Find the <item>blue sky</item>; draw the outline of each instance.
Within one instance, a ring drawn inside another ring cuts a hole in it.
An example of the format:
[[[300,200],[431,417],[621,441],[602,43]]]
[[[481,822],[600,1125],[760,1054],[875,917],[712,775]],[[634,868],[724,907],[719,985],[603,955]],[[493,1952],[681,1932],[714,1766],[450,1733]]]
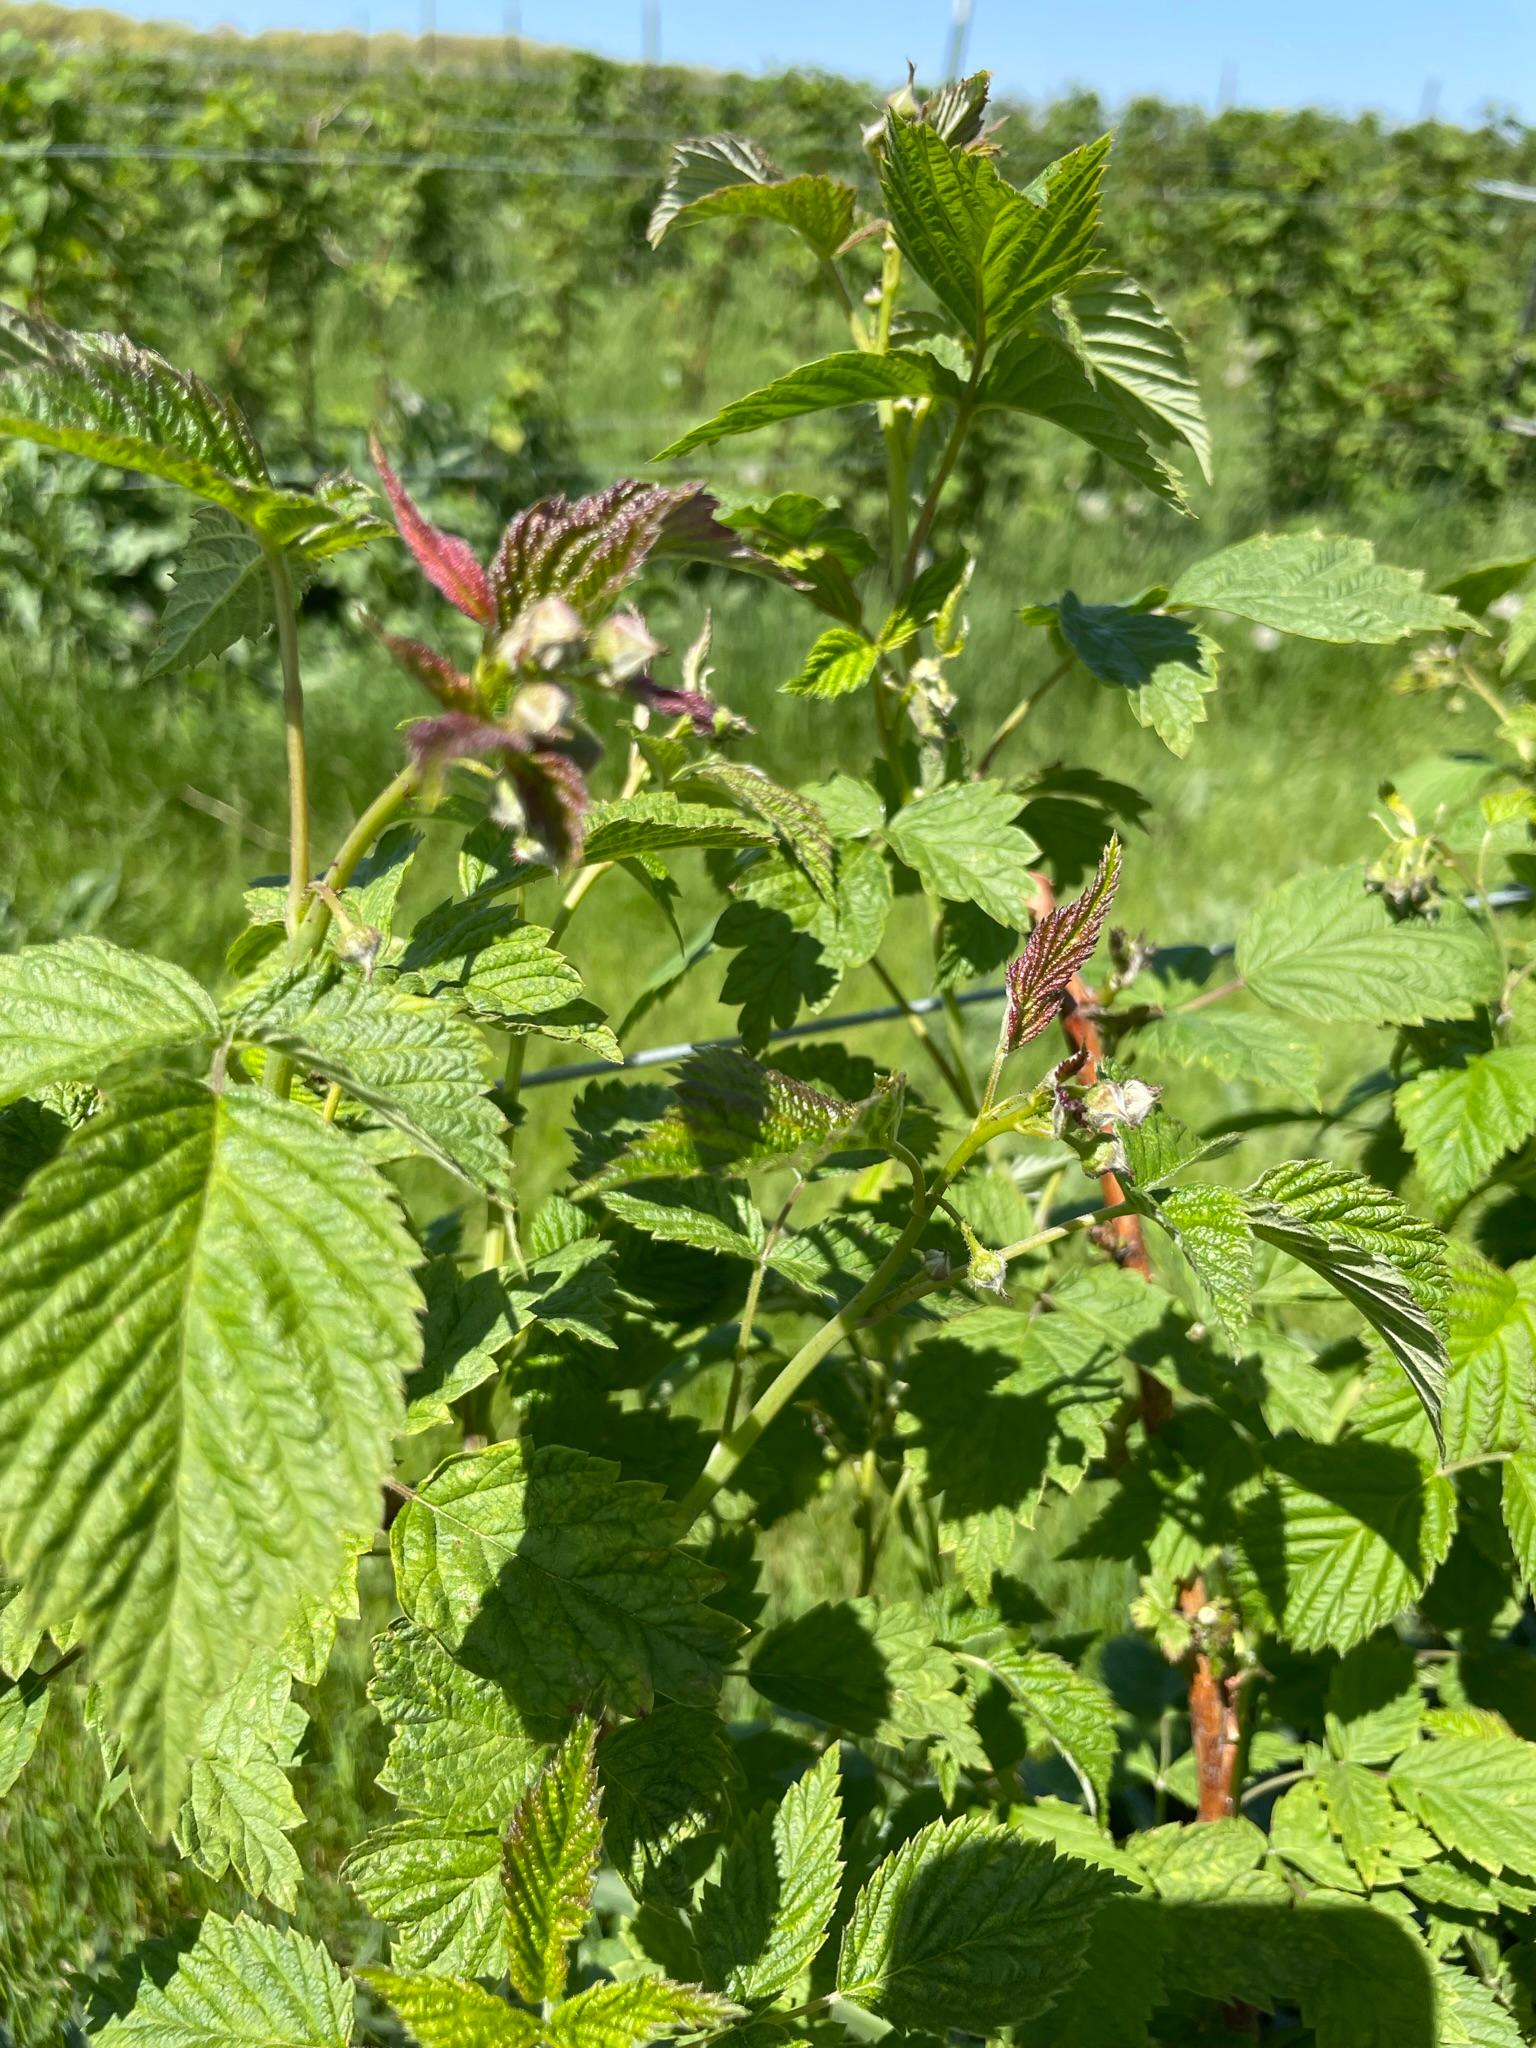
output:
[[[1213,106],[1225,97],[1245,104],[1377,109],[1396,118],[1413,118],[1428,106],[1445,118],[1469,121],[1490,103],[1536,118],[1536,0],[1253,0],[973,0],[969,61],[990,66],[1006,91],[1045,98],[1074,83],[1090,84],[1114,105],[1140,92]],[[581,45],[621,58],[641,55],[648,7],[666,60],[758,70],[807,65],[892,80],[909,57],[930,74],[938,72],[948,40],[951,0],[178,0],[117,0],[128,12],[210,26],[223,22],[249,32],[270,26],[418,31],[431,5],[442,33],[499,33],[511,21],[532,39]]]

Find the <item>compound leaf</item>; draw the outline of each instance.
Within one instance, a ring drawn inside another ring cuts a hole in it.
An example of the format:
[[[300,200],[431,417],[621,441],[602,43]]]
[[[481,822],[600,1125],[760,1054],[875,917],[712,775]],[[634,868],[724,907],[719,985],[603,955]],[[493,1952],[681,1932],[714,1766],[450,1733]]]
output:
[[[1462,1067],[1426,1071],[1399,1087],[1394,1098],[1394,1112],[1426,1186],[1439,1202],[1453,1202],[1472,1191],[1507,1153],[1523,1145],[1536,1129],[1536,1046],[1506,1046],[1470,1056]]]
[[[641,2044],[706,2028],[717,2028],[738,2010],[728,2001],[698,1987],[674,1983],[664,1978],[642,1977],[623,1982],[597,1984],[559,2005],[542,2030],[548,2048],[641,2048]]]
[[[444,1975],[500,1974],[506,1966],[506,1919],[501,1887],[502,1849],[497,1833],[476,1831],[435,1818],[401,1821],[367,1836],[343,1863],[342,1875],[374,1915],[394,1927],[393,1952],[397,1960],[411,1968]]]
[[[1536,1745],[1500,1736],[1451,1735],[1411,1744],[1391,1766],[1390,1785],[1398,1800],[1450,1850],[1496,1874],[1506,1870],[1536,1877]]]
[[[638,1899],[682,1906],[689,1902],[695,1882],[710,1862],[745,1782],[732,1740],[714,1713],[668,1702],[641,1721],[626,1722],[605,1737],[599,1749],[607,1854]]]
[[[506,1904],[508,1971],[514,1989],[530,2005],[561,1998],[568,1974],[568,1945],[579,1937],[590,1913],[603,1836],[595,1756],[596,1724],[582,1719],[518,1802],[505,1837],[503,1879]]]
[[[1092,369],[1101,388],[1107,384],[1152,442],[1181,442],[1192,450],[1208,484],[1212,478],[1210,434],[1181,337],[1152,299],[1130,277],[1097,268],[1080,276],[1068,287],[1066,317],[1079,352]]]
[[[141,1803],[156,1826],[174,1818],[209,1706],[236,1682],[254,1647],[277,1644],[311,1594],[329,1593],[349,1553],[349,1529],[374,1526],[378,1484],[401,1411],[400,1376],[419,1350],[414,1248],[385,1181],[342,1140],[306,1110],[245,1089],[217,1095],[192,1082],[168,1079],[127,1089],[76,1133],[0,1225],[0,1445],[5,1551],[33,1618],[54,1630],[74,1626],[89,1645],[108,1720],[125,1741]]]
[[[826,700],[840,697],[864,686],[873,674],[881,651],[858,630],[845,626],[834,626],[825,630],[811,646],[797,675],[783,686],[786,694]]]
[[[545,2036],[538,2016],[515,2008],[480,1984],[451,1976],[418,1975],[375,1967],[357,1971],[359,1978],[392,2007],[421,2048],[534,2048]]]
[[[1179,477],[1165,464],[1118,395],[1098,382],[1074,350],[1052,336],[1026,331],[1004,346],[987,368],[976,396],[979,407],[1021,412],[1059,426],[1106,457],[1173,509],[1188,514],[1188,503]]]
[[[93,1081],[114,1065],[216,1041],[219,1030],[217,1010],[203,989],[179,968],[93,936],[79,936],[53,944],[26,947],[0,959],[0,1102],[9,1102],[56,1082]]]
[[[1103,1814],[1118,1747],[1117,1716],[1114,1701],[1104,1688],[1053,1653],[1042,1650],[1022,1650],[1009,1646],[985,1653],[984,1659],[1064,1758],[1084,1788],[1090,1813]]]
[[[186,549],[179,562],[145,672],[147,678],[188,668],[218,656],[241,638],[256,640],[273,624],[270,580],[262,544],[239,520],[215,505],[199,506]]]
[[[1047,1844],[1021,1835],[981,1815],[931,1824],[883,1862],[857,1897],[843,1940],[836,1982],[842,1995],[903,2027],[941,2033],[953,2027],[985,2035],[1040,2013],[1083,1967],[1094,1912],[1124,1886],[1121,1879],[1072,1859],[1055,1857]]]
[[[176,1829],[182,1849],[215,1879],[231,1868],[252,1895],[267,1896],[289,1913],[295,1909],[302,1868],[287,1835],[304,1821],[288,1777],[308,1720],[291,1698],[291,1676],[276,1656],[261,1651],[227,1699],[210,1708],[202,1733],[200,1753],[191,1765],[187,1795]]]
[[[962,388],[954,375],[929,354],[896,349],[880,354],[852,351],[834,354],[802,366],[725,406],[719,413],[662,450],[653,460],[659,462],[674,459],[727,437],[756,431],[784,420],[833,409],[894,398],[958,398]]]
[[[377,1782],[404,1806],[476,1829],[500,1826],[522,1796],[547,1747],[528,1730],[500,1687],[453,1659],[432,1635],[412,1622],[400,1620],[377,1640],[369,1696],[393,1733],[387,1758]]]
[[[1167,600],[1170,606],[1224,611],[1276,630],[1334,644],[1388,644],[1419,631],[1449,632],[1474,625],[1451,599],[1424,591],[1422,573],[1377,563],[1371,541],[1312,533],[1256,535],[1187,568],[1176,581]]]
[[[353,1993],[323,1947],[295,1930],[270,1927],[243,1915],[232,1922],[211,1914],[202,1922],[195,1941],[164,1986],[146,1979],[131,2013],[110,2022],[96,2038],[100,2048],[347,2048],[352,2031]]]
[[[1320,1106],[1321,1050],[1314,1040],[1275,1017],[1222,1009],[1205,1009],[1193,1014],[1171,1012],[1155,1020],[1136,1036],[1137,1051],[1152,1071],[1165,1063],[1202,1067],[1224,1080],[1237,1080],[1284,1089],[1312,1106]]]
[[[1393,1828],[1393,1799],[1386,1779],[1357,1761],[1335,1760],[1320,1766],[1317,1783],[1333,1829],[1349,1859],[1369,1888],[1375,1884],[1382,1859],[1390,1845]]]

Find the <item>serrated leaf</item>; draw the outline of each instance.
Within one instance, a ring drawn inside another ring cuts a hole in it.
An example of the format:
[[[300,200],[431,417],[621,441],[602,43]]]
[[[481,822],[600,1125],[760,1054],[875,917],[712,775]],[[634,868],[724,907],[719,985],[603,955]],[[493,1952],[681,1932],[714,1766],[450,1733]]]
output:
[[[1114,1701],[1103,1688],[1059,1656],[1045,1650],[1022,1650],[1011,1647],[984,1653],[987,1663],[1067,1762],[1084,1789],[1089,1811],[1098,1816],[1106,1811],[1110,1778],[1118,1750],[1117,1713]]]
[[[547,1745],[525,1724],[499,1686],[453,1659],[431,1634],[410,1621],[399,1620],[376,1641],[369,1697],[391,1730],[390,1748],[377,1782],[404,1806],[472,1828],[502,1826],[536,1772]]]
[[[1173,1011],[1155,1020],[1136,1036],[1137,1052],[1152,1071],[1166,1063],[1204,1068],[1220,1078],[1280,1088],[1312,1106],[1319,1106],[1323,1056],[1317,1043],[1276,1017],[1208,1008],[1192,1015]]]
[[[340,1873],[375,1917],[389,1923],[394,1930],[392,1951],[398,1963],[440,1975],[499,1975],[506,1967],[505,1911],[501,1884],[502,1850],[498,1833],[476,1831],[435,1817],[402,1821],[369,1834],[347,1857]]]
[[[194,519],[191,536],[178,565],[145,672],[147,678],[181,670],[218,656],[238,640],[259,638],[273,623],[272,599],[267,564],[260,542],[240,521],[216,506],[202,506]]]
[[[24,1675],[14,1680],[0,1681],[0,1798],[10,1792],[28,1763],[37,1745],[49,1707],[50,1693],[48,1685],[36,1678]]]
[[[173,1975],[162,1985],[146,1976],[132,2012],[109,2022],[95,2038],[100,2048],[347,2048],[352,2031],[353,1993],[322,1946],[295,1930],[270,1927],[242,1915],[233,1922],[211,1915],[202,1922],[193,1946],[179,1958]]]
[[[1424,1718],[1424,1701],[1410,1648],[1389,1635],[1360,1644],[1340,1661],[1329,1674],[1325,1722],[1330,1753],[1339,1759],[1366,1764],[1388,1762],[1415,1739]]]
[[[626,1722],[606,1736],[599,1749],[607,1854],[638,1900],[681,1906],[689,1904],[695,1882],[713,1860],[720,1836],[746,1783],[733,1744],[714,1712],[666,1703],[642,1721]]]
[[[703,1174],[722,1177],[752,1168],[789,1165],[804,1173],[837,1151],[881,1145],[899,1124],[904,1088],[900,1075],[880,1084],[865,1102],[851,1104],[736,1052],[722,1049],[698,1054],[681,1069],[675,1088],[676,1106],[590,1176],[577,1191],[578,1196],[655,1178],[671,1179]]]
[[[840,697],[864,686],[875,672],[880,650],[857,629],[836,625],[822,633],[809,650],[798,674],[783,686],[785,694],[825,700]]]
[[[122,336],[76,333],[8,306],[0,308],[0,432],[180,486],[234,515],[272,545],[316,559],[355,546],[389,531],[379,521],[354,514],[313,494],[275,489],[245,418],[231,401]]]
[[[1112,271],[1090,270],[1068,286],[1066,310],[1074,340],[1101,385],[1113,385],[1117,398],[1153,442],[1180,442],[1192,450],[1208,484],[1212,479],[1210,438],[1197,385],[1180,336],[1153,300],[1130,278]]]
[[[1174,510],[1187,514],[1190,509],[1180,479],[1158,455],[1132,413],[1113,391],[1100,385],[1075,351],[1050,335],[1026,331],[1003,347],[987,368],[977,394],[978,407],[1020,412],[1056,424],[1106,457]]]
[[[1382,1338],[1418,1394],[1438,1438],[1441,1434],[1441,1410],[1449,1365],[1442,1333],[1448,1287],[1445,1240],[1433,1226],[1411,1214],[1401,1202],[1356,1173],[1324,1161],[1294,1161],[1270,1170],[1243,1196],[1249,1223],[1255,1237],[1300,1261],[1348,1300]]]
[[[1334,644],[1387,644],[1421,631],[1447,632],[1473,625],[1452,600],[1423,590],[1423,573],[1377,563],[1371,541],[1312,533],[1256,535],[1187,568],[1176,580],[1167,600],[1170,606],[1223,611],[1279,631]]]
[[[602,1057],[617,1062],[623,1057],[601,1010],[587,998],[580,972],[554,945],[551,928],[525,922],[513,904],[467,902],[441,904],[418,923],[396,969],[403,987],[429,996],[479,1023],[518,1037],[533,1032],[556,1041],[581,1043]]]
[[[778,1996],[798,1981],[825,1943],[838,1899],[841,1876],[842,1817],[838,1744],[834,1744],[788,1791],[776,1810],[759,1812],[726,1850],[718,1881],[706,1888],[701,1908],[699,1938],[706,1982],[738,2003],[751,2004]]]
[[[399,1599],[409,1616],[437,1635],[457,1660],[500,1684],[523,1716],[559,1716],[585,1701],[628,1713],[648,1712],[655,1696],[712,1698],[738,1632],[735,1622],[702,1604],[717,1576],[675,1546],[684,1532],[678,1512],[655,1484],[621,1481],[614,1465],[576,1451],[515,1441],[447,1460],[404,1508],[391,1530]]]
[[[1506,1870],[1536,1877],[1536,1745],[1507,1739],[1456,1735],[1414,1743],[1394,1762],[1389,1776],[1393,1793],[1446,1847],[1496,1875]]]
[[[1426,1071],[1397,1089],[1393,1110],[1427,1188],[1440,1202],[1455,1202],[1479,1185],[1505,1154],[1524,1145],[1536,1129],[1536,1046],[1508,1046],[1470,1055],[1463,1066]]]
[[[842,1942],[837,1981],[841,1995],[902,2027],[942,2033],[954,2027],[985,2035],[1041,2013],[1082,1969],[1094,1911],[1124,1885],[1121,1880],[1073,1859],[1055,1857],[1046,1844],[1025,1837],[980,1815],[930,1824],[880,1865],[856,1900]]]
[[[1268,1451],[1269,1472],[1242,1498],[1237,1515],[1237,1541],[1246,1599],[1269,1610],[1277,1633],[1299,1650],[1349,1650],[1411,1605],[1448,1549],[1456,1517],[1452,1483],[1427,1469],[1407,1451],[1386,1443],[1349,1437],[1331,1445],[1283,1439]]]
[[[1056,623],[1064,642],[1097,680],[1127,690],[1130,707],[1140,724],[1151,727],[1176,756],[1187,754],[1195,724],[1205,721],[1204,695],[1216,689],[1219,648],[1208,636],[1194,632],[1186,622],[1165,613],[1117,605],[1083,605],[1070,590],[1063,593],[1056,608]]]
[[[503,1998],[475,1983],[450,1976],[414,1975],[372,1966],[356,1972],[362,1981],[392,2007],[421,2048],[533,2048],[545,2035],[538,2017],[510,2006]]]
[[[1048,167],[1027,192],[1008,185],[985,152],[969,152],[945,141],[936,130],[889,113],[880,168],[882,193],[896,241],[907,259],[974,343],[1001,342],[1032,311],[1064,288],[1089,262],[1098,221],[1099,191],[1109,150],[1108,136],[1069,153]]]
[[[431,1158],[473,1186],[500,1198],[510,1191],[510,1170],[505,1119],[486,1094],[488,1049],[475,1031],[441,1006],[431,1008],[392,994],[379,984],[326,967],[290,969],[239,1010],[229,1027],[236,1042],[257,1044],[288,1056],[302,1073],[320,1075],[380,1114]]]
[[[1536,1452],[1522,1452],[1513,1456],[1504,1464],[1502,1476],[1502,1513],[1513,1551],[1526,1588],[1536,1586]]]
[[[1469,918],[1446,915],[1438,923],[1394,922],[1383,899],[1368,892],[1358,867],[1302,874],[1280,885],[1252,912],[1239,933],[1235,965],[1252,993],[1270,1007],[1326,1023],[1410,1023],[1467,1017],[1497,993],[1501,978],[1498,959],[1484,929]]]
[[[1261,1863],[1267,1846],[1262,1831],[1243,1816],[1229,1816],[1196,1825],[1169,1823],[1132,1837],[1131,1852],[1151,1879],[1159,1895],[1167,1900],[1191,1902],[1228,1899]]]
[[[523,1794],[508,1826],[504,1844],[503,1881],[506,1905],[507,1970],[515,1992],[531,2005],[556,2000],[563,1996],[568,1972],[568,1945],[579,1937],[590,1914],[603,1836],[595,1755],[596,1723],[580,1719],[547,1765]]]
[[[23,1200],[0,1224],[0,1421],[6,1554],[35,1620],[55,1629],[74,1626],[88,1643],[110,1722],[128,1749],[139,1799],[158,1826],[174,1817],[208,1706],[234,1684],[254,1648],[279,1642],[309,1593],[328,1592],[346,1558],[352,1528],[372,1526],[400,1403],[399,1378],[419,1350],[413,1249],[387,1184],[340,1138],[303,1109],[245,1089],[218,1096],[189,1081],[166,1080],[125,1089],[34,1178]]]
[[[1316,1781],[1332,1826],[1350,1860],[1368,1888],[1374,1886],[1381,1863],[1391,1841],[1393,1805],[1387,1780],[1358,1762],[1338,1760],[1321,1765]]]
[[[516,513],[505,528],[491,566],[490,581],[498,622],[508,628],[537,600],[555,596],[571,606],[589,627],[608,616],[618,596],[651,558],[668,557],[751,564],[751,551],[714,518],[714,501],[697,482],[669,486],[632,478],[620,480],[573,501],[562,495],[542,499]]]
[[[56,1082],[93,1081],[110,1068],[135,1059],[166,1057],[187,1046],[212,1045],[220,1033],[217,1010],[202,988],[179,968],[92,936],[79,936],[53,944],[27,947],[0,958],[0,1102],[9,1102]]]
[[[646,236],[652,247],[658,247],[678,216],[701,199],[738,184],[767,183],[781,176],[769,154],[749,138],[724,133],[700,138],[686,138],[674,146],[663,191],[651,215]]]
[[[800,367],[726,405],[715,416],[658,452],[653,461],[669,461],[733,435],[754,432],[782,421],[824,411],[895,398],[960,398],[960,381],[930,354],[897,349],[878,354],[855,350],[829,355]]]
[[[288,1779],[308,1717],[291,1699],[291,1675],[271,1652],[259,1652],[229,1696],[208,1710],[176,1832],[183,1852],[215,1879],[232,1869],[251,1894],[268,1897],[289,1913],[296,1908],[301,1866],[287,1835],[305,1819]]]
[[[945,785],[919,796],[898,811],[885,828],[892,849],[940,899],[973,903],[1003,926],[1019,931],[1026,923],[1034,889],[1032,863],[1039,858],[1039,848],[1015,823],[1022,801],[996,780]]]
[[[726,1179],[648,1179],[638,1184],[640,1190],[613,1188],[603,1190],[604,1205],[621,1220],[661,1241],[686,1244],[706,1252],[753,1261],[761,1255],[766,1235],[762,1218],[744,1183]]]
[[[715,925],[715,944],[732,955],[720,988],[720,1002],[737,1010],[737,1031],[748,1054],[762,1054],[776,1032],[791,1031],[804,1008],[814,1012],[824,1009],[836,991],[839,978],[810,932],[796,930],[785,913],[750,900],[730,903]]]
[[[1067,999],[1070,983],[1092,957],[1119,885],[1121,854],[1119,841],[1112,834],[1102,854],[1093,880],[1078,898],[1054,905],[1036,920],[1019,957],[1010,964],[1006,975],[1007,999],[1001,1041],[1010,1053],[1035,1039],[1055,1021]]]
[[[594,803],[589,813],[585,855],[588,863],[695,848],[744,848],[772,842],[773,828],[727,809],[701,802],[685,802],[668,791],[648,791],[623,799]]]
[[[672,229],[720,219],[758,219],[785,225],[799,234],[819,257],[830,258],[852,231],[856,195],[852,186],[833,178],[807,174],[785,178],[757,146],[733,135],[686,141],[675,147],[665,190],[651,216],[647,237],[654,249]]]
[[[736,2008],[728,2001],[695,1986],[677,1984],[665,1979],[644,1977],[621,1982],[596,1984],[560,2005],[541,2029],[549,2048],[639,2048],[642,2043],[718,2026],[736,2015]]]
[[[835,847],[827,826],[815,804],[802,793],[782,787],[756,768],[741,763],[712,759],[694,764],[676,779],[686,787],[699,785],[724,795],[742,811],[772,828],[788,858],[801,868],[818,895],[827,902],[834,896]]]
[[[1240,1345],[1249,1321],[1254,1279],[1255,1245],[1242,1195],[1220,1185],[1167,1190],[1155,1205],[1154,1214],[1174,1238],[1203,1289],[1222,1334],[1235,1351]]]

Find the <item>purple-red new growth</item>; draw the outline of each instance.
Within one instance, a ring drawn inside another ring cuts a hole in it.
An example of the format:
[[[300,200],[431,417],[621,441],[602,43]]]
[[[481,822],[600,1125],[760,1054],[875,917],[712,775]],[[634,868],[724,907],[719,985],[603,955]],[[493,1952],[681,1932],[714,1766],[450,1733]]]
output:
[[[1008,993],[1003,1035],[1004,1050],[1011,1053],[1040,1035],[1059,1016],[1068,996],[1068,985],[1093,954],[1117,889],[1120,867],[1120,842],[1112,836],[1102,855],[1095,877],[1083,894],[1046,912],[1035,924],[1019,957],[1010,964],[1006,977]]]
[[[400,536],[433,586],[470,619],[487,628],[495,623],[496,612],[488,577],[468,543],[435,527],[419,511],[388,461],[376,434],[370,436],[370,454],[389,500]]]

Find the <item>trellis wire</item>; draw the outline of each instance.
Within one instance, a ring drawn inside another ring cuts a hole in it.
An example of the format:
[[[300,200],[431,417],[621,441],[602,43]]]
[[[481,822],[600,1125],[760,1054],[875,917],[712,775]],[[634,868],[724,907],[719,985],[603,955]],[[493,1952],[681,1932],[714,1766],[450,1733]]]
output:
[[[586,1079],[615,1077],[623,1073],[676,1065],[701,1052],[740,1049],[744,1043],[738,1035],[640,1049],[619,1063],[599,1059],[548,1068],[523,1075],[522,1090],[544,1086],[567,1085]],[[767,1042],[780,1043],[932,1014],[943,1007],[943,997],[926,995],[906,1003],[863,1009],[771,1031]],[[1486,900],[1489,910],[1513,908],[1532,901],[1536,892],[1523,884],[1490,891]],[[963,1007],[1000,1003],[1007,997],[1005,984],[957,994],[954,1002]],[[1183,946],[1159,949],[1164,955],[1195,950],[1204,951],[1212,961],[1233,956],[1236,943],[1229,941],[1202,948]],[[1483,900],[1475,896],[1465,899],[1468,909],[1481,909]]]

